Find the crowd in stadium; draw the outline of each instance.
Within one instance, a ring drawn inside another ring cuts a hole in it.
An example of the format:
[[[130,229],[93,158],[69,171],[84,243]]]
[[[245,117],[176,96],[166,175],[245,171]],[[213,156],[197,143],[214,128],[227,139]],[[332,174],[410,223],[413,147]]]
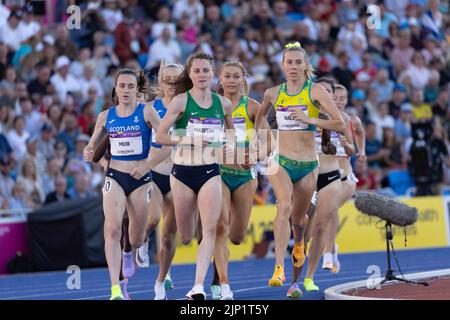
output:
[[[307,51],[318,76],[330,75],[347,88],[349,95],[348,112],[359,115],[365,126],[367,163],[355,162],[355,173],[359,179],[358,189],[377,189],[389,187],[389,173],[395,169],[408,170],[411,157],[409,150],[414,141],[412,123],[427,122],[432,123],[432,133],[427,139],[431,192],[437,194],[450,182],[449,131],[450,81],[450,23],[448,2],[436,0],[362,1],[350,0],[306,0],[288,1],[190,0],[142,1],[134,0],[42,1],[42,7],[23,0],[2,0],[0,9],[0,209],[35,209],[52,202],[100,195],[104,172],[100,166],[83,162],[83,150],[89,141],[98,113],[112,106],[111,91],[114,86],[115,72],[123,66],[139,69],[148,68],[155,75],[162,59],[167,63],[184,63],[190,54],[201,51],[214,56],[217,75],[226,59],[238,58],[249,71],[250,96],[260,102],[267,88],[283,82],[280,66],[282,51],[286,42],[298,41]],[[266,204],[275,200],[266,176],[260,174],[255,204]],[[367,6],[370,2],[378,6],[380,16],[367,14]],[[69,5],[77,5],[80,10],[66,12]]]

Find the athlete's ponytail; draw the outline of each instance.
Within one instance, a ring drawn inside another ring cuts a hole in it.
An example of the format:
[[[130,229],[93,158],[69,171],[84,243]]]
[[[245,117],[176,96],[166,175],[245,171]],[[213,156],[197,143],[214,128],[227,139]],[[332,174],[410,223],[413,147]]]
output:
[[[145,72],[142,70],[140,70],[136,76],[137,76],[137,88],[138,92],[145,93],[147,93],[147,78]]]
[[[322,129],[321,140],[321,148],[323,153],[329,155],[335,155],[337,151],[336,147],[331,141],[331,134],[330,130]],[[321,77],[317,79],[315,83],[319,84],[320,83],[327,83],[331,88],[333,94],[335,90],[335,83],[333,79],[328,77]],[[322,119],[326,119],[324,120],[330,119],[325,114],[321,113],[319,113],[319,118]]]
[[[164,97],[164,93],[161,85],[164,81],[164,74],[166,70],[170,68],[174,68],[180,71],[181,72],[183,72],[184,67],[180,64],[172,64],[174,63],[167,64],[163,61],[161,61],[157,77],[157,80],[152,87],[151,91],[155,96],[163,98]]]

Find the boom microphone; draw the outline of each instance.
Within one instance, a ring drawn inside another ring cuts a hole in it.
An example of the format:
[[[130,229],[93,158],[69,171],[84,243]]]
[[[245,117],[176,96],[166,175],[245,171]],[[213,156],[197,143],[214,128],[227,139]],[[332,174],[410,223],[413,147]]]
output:
[[[406,226],[414,224],[417,220],[418,216],[417,208],[406,205],[393,199],[371,192],[358,192],[354,203],[356,208],[363,213],[370,216],[374,216],[398,226]]]

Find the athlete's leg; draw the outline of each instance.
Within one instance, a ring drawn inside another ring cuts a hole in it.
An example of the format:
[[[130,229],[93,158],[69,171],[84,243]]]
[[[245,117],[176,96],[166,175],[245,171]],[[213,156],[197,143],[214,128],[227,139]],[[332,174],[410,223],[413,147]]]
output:
[[[324,256],[324,267],[329,268],[325,265],[332,266],[332,271],[336,273],[340,271],[340,265],[337,254],[336,250],[337,246],[336,242],[336,238],[339,227],[339,209],[336,209],[332,215],[332,217],[329,222],[327,234],[326,246]],[[347,179],[341,183],[342,189],[340,193],[339,204],[338,208],[342,207],[353,195],[356,189],[356,182]]]
[[[197,259],[197,265],[195,281],[195,285],[203,285],[204,281],[214,250],[217,227],[221,212],[222,202],[222,188],[220,175],[217,175],[208,180],[201,188],[198,194],[198,205],[200,217],[202,224],[202,240],[198,250]]]
[[[340,180],[335,180],[319,191],[317,205],[315,212],[314,223],[314,232],[312,235],[313,239],[311,245],[306,278],[313,279],[316,270],[320,259],[324,251],[327,238],[326,237],[328,222],[339,205],[339,200],[336,196],[341,189],[341,184]]]
[[[218,285],[225,283],[229,283],[227,275],[227,271],[229,254],[228,238],[229,232],[230,206],[231,198],[231,194],[230,190],[226,184],[222,180],[222,201],[221,214],[217,226],[215,243],[214,258],[214,265],[218,275],[219,281]]]
[[[233,244],[238,245],[243,241],[246,235],[248,225],[253,204],[254,200],[254,195],[256,191],[257,187],[257,181],[258,180],[254,179],[241,186],[232,193],[232,198],[230,212],[230,218],[229,223],[230,227],[229,232],[229,238]]]
[[[315,170],[294,184],[293,197],[293,201],[292,216],[291,220],[293,227],[295,231],[294,236],[294,243],[300,243],[304,241],[307,224],[305,217],[311,204],[311,199],[316,189],[317,179],[318,173],[318,169]]]
[[[154,182],[152,182],[153,188],[153,189],[150,202],[149,217],[146,230],[146,237],[145,241],[148,241],[148,237],[157,227],[160,221],[162,212],[163,198],[161,192],[157,186]]]
[[[284,257],[291,233],[289,220],[292,212],[292,203],[293,187],[290,178],[285,170],[280,165],[279,168],[273,175],[269,175],[268,178],[277,200],[277,212],[274,223],[274,235],[275,247],[276,265],[284,267]],[[274,162],[273,160],[269,160],[269,165]]]
[[[130,242],[133,248],[137,248],[141,246],[144,242],[150,204],[151,195],[152,191],[152,186],[150,183],[146,183],[133,191],[127,198],[127,210],[130,222],[129,227],[129,234]]]
[[[113,179],[106,177],[105,180],[105,184],[103,190],[103,204],[105,219],[104,233],[105,241],[105,255],[107,260],[111,283],[112,287],[116,289],[119,284],[119,277],[122,257],[121,250],[122,222],[126,204],[126,197],[120,185]],[[120,295],[120,292],[113,292],[112,296]]]
[[[163,224],[161,240],[160,261],[160,268],[157,281],[163,282],[165,278],[168,273],[173,259],[175,254],[176,246],[175,240],[177,228],[176,224],[175,213],[173,202],[172,192],[168,192],[164,197],[163,204]]]
[[[317,167],[315,170],[294,184],[292,216],[291,220],[294,232],[293,231],[294,239],[294,246],[292,255],[294,266],[298,267],[302,266],[306,258],[305,239],[305,234],[308,221],[305,217],[308,211],[308,209],[311,203],[311,199],[316,189],[318,171]]]
[[[152,193],[150,201],[149,214],[146,229],[145,239],[143,245],[139,247],[136,251],[136,263],[141,267],[148,267],[150,263],[150,259],[148,251],[149,245],[149,236],[152,232],[156,232],[157,227],[159,223],[161,215],[162,197],[161,192],[157,186],[153,181],[152,184]],[[157,242],[157,247],[159,244],[157,240]],[[156,251],[159,251],[158,247]],[[159,233],[156,234],[159,235]]]
[[[196,204],[197,196],[192,189],[187,186],[183,183],[171,175],[170,180],[174,207],[175,213],[175,217],[177,229],[180,235],[182,243],[185,245],[189,244],[192,239],[194,232],[194,226],[197,207]]]
[[[125,278],[129,278],[133,276],[135,272],[136,267],[133,255],[135,252],[132,248],[129,238],[129,219],[127,211],[125,211],[125,215],[123,220],[122,233],[122,247],[123,245],[122,254],[122,267],[121,269],[123,273]]]

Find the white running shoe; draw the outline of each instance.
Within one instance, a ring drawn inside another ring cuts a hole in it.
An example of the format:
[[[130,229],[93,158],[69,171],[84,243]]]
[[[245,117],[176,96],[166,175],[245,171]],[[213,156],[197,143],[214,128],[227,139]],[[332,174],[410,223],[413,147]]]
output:
[[[339,245],[335,244],[335,249],[332,255],[332,261],[333,265],[332,272],[335,273],[339,273],[340,269],[340,263],[338,259],[338,246]]]
[[[213,285],[210,287],[212,295],[212,300],[220,300],[221,298],[221,286],[217,285]]]
[[[323,260],[322,269],[332,270],[333,268],[332,253],[331,253],[328,252],[323,255]]]
[[[136,270],[136,265],[134,264],[133,257],[133,253],[132,251],[128,252],[123,251],[122,254],[122,272],[125,278],[129,278],[133,276]]]
[[[154,286],[155,295],[154,300],[167,300],[167,296],[164,284],[164,282],[159,282],[157,279]]]
[[[186,295],[186,296],[188,299],[189,300],[206,300],[206,294],[202,285],[199,284],[199,285],[194,286]]]
[[[149,261],[150,259],[148,253],[149,240],[148,239],[145,243],[136,250],[136,264],[141,268],[148,268],[150,264]]]
[[[221,296],[220,300],[234,300],[233,298],[233,294],[230,288],[229,284],[222,284],[220,288]]]
[[[166,290],[169,290],[174,288],[173,282],[171,278],[170,273],[168,273],[165,278],[164,285]]]

